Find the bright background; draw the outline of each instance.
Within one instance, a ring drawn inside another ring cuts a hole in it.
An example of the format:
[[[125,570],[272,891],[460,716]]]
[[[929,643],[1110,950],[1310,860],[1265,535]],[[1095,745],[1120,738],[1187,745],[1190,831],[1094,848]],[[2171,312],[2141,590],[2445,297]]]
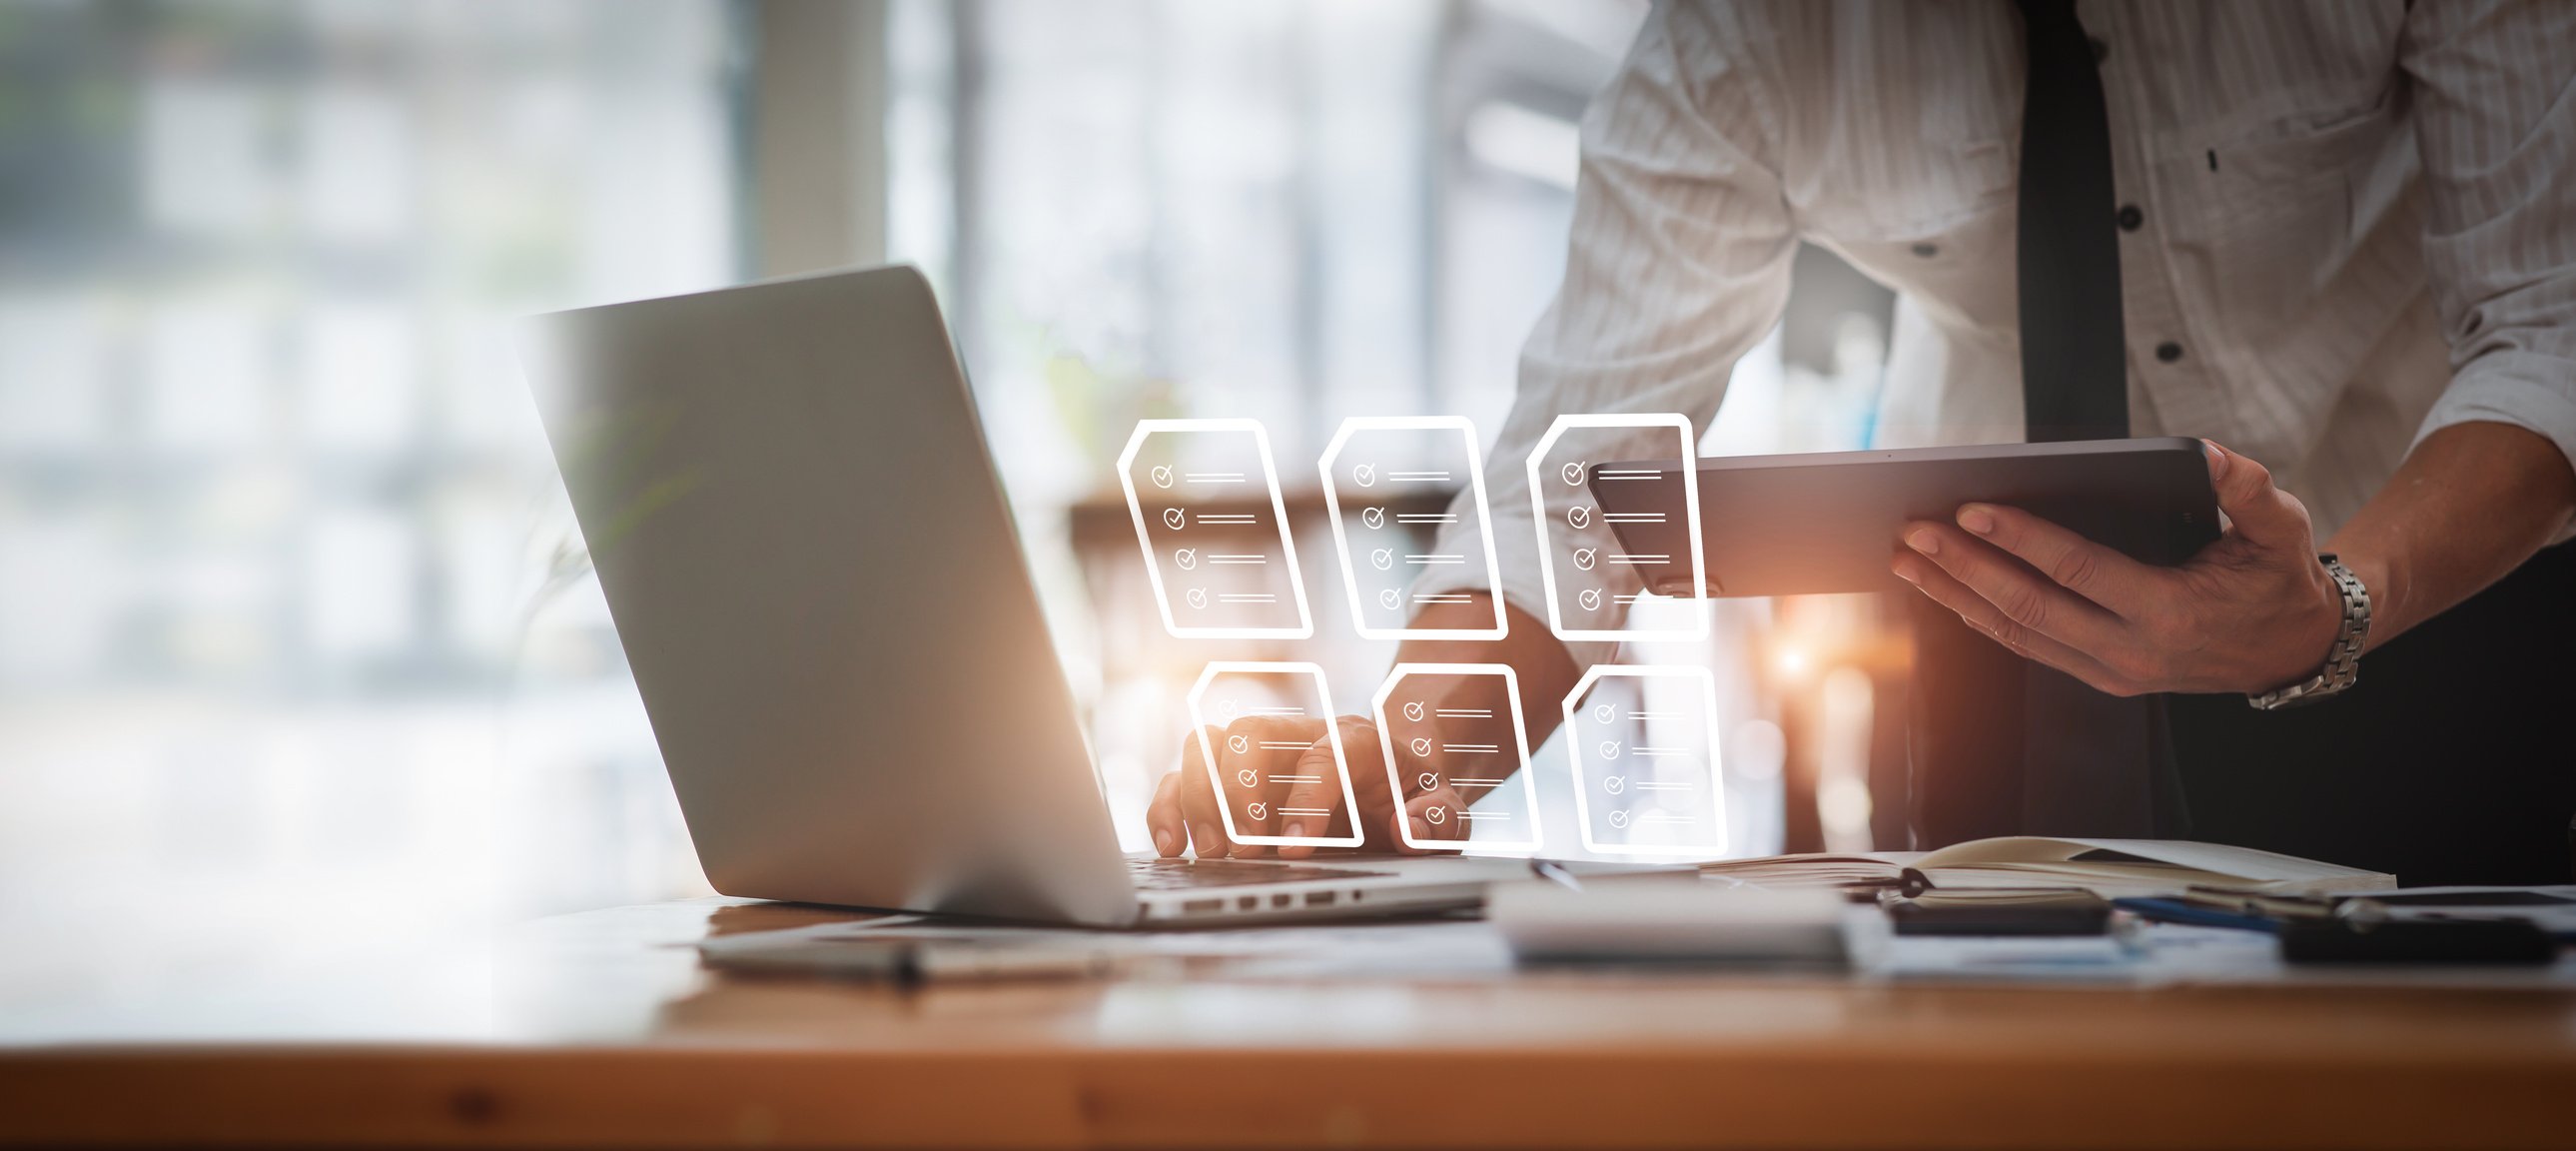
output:
[[[1151,610],[1113,577],[1134,547],[1085,535],[1132,421],[1158,415],[1258,416],[1293,478],[1346,415],[1454,412],[1497,427],[1520,343],[1561,272],[1576,169],[1575,119],[1645,15],[1639,0],[889,0],[590,0],[0,5],[0,895],[13,941],[117,938],[120,947],[0,947],[0,1012],[33,1013],[57,993],[167,995],[118,958],[148,947],[218,973],[249,954],[423,938],[452,926],[706,891],[505,336],[512,316],[893,258],[924,267],[955,323],[1127,836],[1181,729],[1178,698],[1206,651],[1134,634]],[[1730,603],[1704,658],[1727,685],[1729,782],[1740,851],[1899,845],[1888,734],[1900,672],[1865,600]],[[1836,448],[1865,443],[1883,352],[1885,294],[1810,251],[1787,326],[1744,364],[1708,451]],[[1328,624],[1300,654],[1336,668],[1337,692],[1364,701],[1392,651]],[[298,910],[318,899],[347,910],[327,935]],[[1308,586],[1335,599],[1329,566]]]

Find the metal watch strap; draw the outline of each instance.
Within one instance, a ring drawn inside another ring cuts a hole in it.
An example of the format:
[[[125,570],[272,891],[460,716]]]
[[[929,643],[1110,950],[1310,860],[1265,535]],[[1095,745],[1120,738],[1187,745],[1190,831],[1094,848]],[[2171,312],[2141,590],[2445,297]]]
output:
[[[2321,700],[2344,691],[2357,681],[2359,660],[2369,632],[2371,605],[2368,589],[2334,554],[2326,553],[2318,557],[2339,590],[2343,604],[2342,624],[2321,672],[2310,679],[2261,694],[2248,696],[2249,704],[2259,710],[2273,710]]]

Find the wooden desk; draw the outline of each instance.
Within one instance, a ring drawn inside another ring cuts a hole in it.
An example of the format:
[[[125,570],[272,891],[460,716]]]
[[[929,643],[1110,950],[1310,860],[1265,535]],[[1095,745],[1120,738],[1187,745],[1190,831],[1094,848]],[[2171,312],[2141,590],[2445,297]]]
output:
[[[1287,984],[1225,978],[923,990],[711,977],[683,945],[711,931],[794,925],[837,913],[718,900],[604,911],[541,922],[490,944],[486,987],[436,985],[466,1008],[374,1032],[365,1020],[400,1005],[316,982],[280,1035],[224,1043],[226,1023],[201,1026],[190,1044],[134,1043],[151,1023],[70,1004],[41,1028],[0,1018],[0,1143],[62,1145],[896,1146],[1923,1147],[2543,1147],[2576,1143],[2576,993],[2364,992],[2307,988],[2169,991],[1859,988],[1818,981],[1548,974],[1480,981]],[[390,977],[380,995],[437,990]]]

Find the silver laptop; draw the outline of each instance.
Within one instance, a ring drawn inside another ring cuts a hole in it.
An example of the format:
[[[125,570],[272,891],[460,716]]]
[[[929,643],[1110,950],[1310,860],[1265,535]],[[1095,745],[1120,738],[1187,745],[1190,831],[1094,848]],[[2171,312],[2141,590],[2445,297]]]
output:
[[[706,875],[717,890],[735,896],[1109,926],[1373,914],[1474,903],[1489,879],[1521,872],[1510,860],[1164,861],[1122,855],[973,402],[927,282],[900,266],[551,314],[531,320],[521,350],[569,494]]]

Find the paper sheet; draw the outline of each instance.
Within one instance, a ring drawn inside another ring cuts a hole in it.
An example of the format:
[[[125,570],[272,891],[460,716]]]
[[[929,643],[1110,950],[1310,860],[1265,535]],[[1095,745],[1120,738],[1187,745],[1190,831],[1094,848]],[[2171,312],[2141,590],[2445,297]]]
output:
[[[701,942],[700,948],[810,947],[861,936],[1051,940],[1119,954],[1124,977],[1150,979],[1419,981],[1501,979],[1514,971],[1509,950],[1495,926],[1479,920],[1404,921],[1166,932],[1116,932],[942,924],[909,915],[726,937]],[[2576,952],[2549,967],[2296,967],[2280,962],[2271,936],[2248,931],[2154,923],[2112,936],[2059,938],[1965,938],[1876,936],[1855,951],[1853,980],[1872,983],[2074,983],[2144,987],[2200,985],[2316,985],[2463,988],[2576,987]],[[1729,977],[1759,973],[1727,967]]]

